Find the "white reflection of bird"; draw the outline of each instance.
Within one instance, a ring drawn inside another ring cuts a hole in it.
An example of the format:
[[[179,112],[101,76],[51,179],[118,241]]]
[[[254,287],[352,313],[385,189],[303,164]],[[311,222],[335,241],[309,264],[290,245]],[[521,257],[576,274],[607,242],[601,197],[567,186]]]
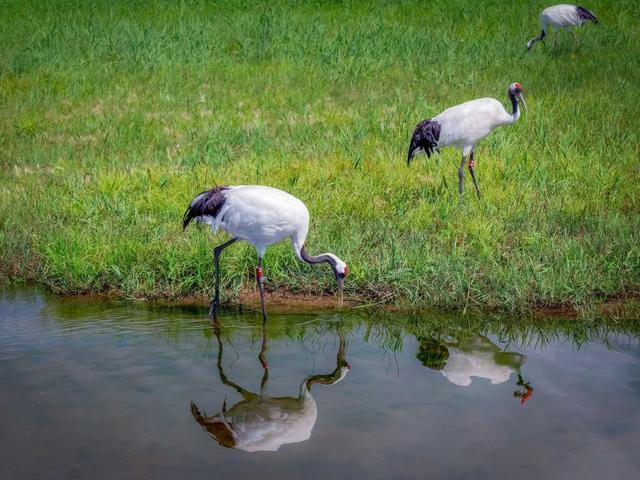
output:
[[[219,348],[218,353],[218,369],[221,381],[234,389],[242,396],[242,400],[227,410],[225,400],[221,412],[207,417],[192,401],[191,411],[194,418],[220,445],[249,452],[262,451],[277,451],[282,445],[301,442],[309,440],[317,418],[317,404],[311,393],[311,385],[318,383],[332,386],[344,379],[351,368],[345,359],[345,341],[341,336],[336,369],[330,374],[309,376],[302,382],[298,397],[269,397],[263,393],[268,381],[268,368],[264,354],[266,347],[266,333],[264,333],[262,350],[259,357],[264,369],[260,394],[249,392],[227,378],[222,367],[222,343],[218,335]]]
[[[458,338],[447,341],[439,341],[432,339],[422,340],[419,352],[417,356],[425,366],[441,371],[442,375],[450,382],[459,386],[469,386],[472,382],[472,377],[488,379],[493,384],[499,384],[508,380],[513,372],[518,373],[521,367],[526,361],[526,356],[515,352],[503,352],[485,336],[467,333],[458,334]]]

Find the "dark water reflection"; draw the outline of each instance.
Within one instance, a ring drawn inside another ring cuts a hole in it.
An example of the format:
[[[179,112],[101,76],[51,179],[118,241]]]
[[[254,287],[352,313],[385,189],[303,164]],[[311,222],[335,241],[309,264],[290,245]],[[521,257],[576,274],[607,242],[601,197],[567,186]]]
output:
[[[376,478],[639,478],[640,462],[640,350],[636,324],[581,325],[568,321],[531,324],[463,318],[364,314],[273,315],[264,329],[259,316],[222,315],[219,327],[208,322],[205,310],[150,309],[58,299],[30,291],[9,291],[0,296],[0,478]]]

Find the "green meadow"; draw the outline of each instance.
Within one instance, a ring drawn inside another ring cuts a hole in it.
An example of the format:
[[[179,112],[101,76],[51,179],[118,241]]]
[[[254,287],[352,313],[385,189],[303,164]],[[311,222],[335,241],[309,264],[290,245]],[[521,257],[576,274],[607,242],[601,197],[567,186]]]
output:
[[[640,11],[635,0],[588,0],[601,23],[579,28],[580,47],[564,32],[553,49],[553,36],[527,53],[525,42],[539,33],[538,14],[548,1],[261,2],[257,1],[2,1],[0,24],[0,282],[36,282],[62,293],[102,293],[130,298],[207,296],[213,287],[212,248],[229,238],[203,227],[181,230],[181,217],[192,196],[216,184],[265,184],[283,189],[304,200],[313,218],[307,243],[310,253],[334,252],[350,265],[344,292],[356,301],[444,309],[486,308],[512,312],[548,307],[586,308],[611,298],[637,296],[640,291]],[[495,97],[508,107],[507,86],[520,81],[529,109],[514,126],[498,129],[477,146],[476,167],[483,199],[477,200],[468,172],[462,197],[456,189],[460,152],[450,148],[428,159],[420,154],[407,168],[406,153],[414,125],[446,108],[477,97]],[[332,294],[335,282],[328,266],[312,267],[296,261],[288,242],[271,247],[264,258],[268,291],[310,295]],[[222,255],[223,300],[254,288],[255,249],[248,244],[235,244]]]

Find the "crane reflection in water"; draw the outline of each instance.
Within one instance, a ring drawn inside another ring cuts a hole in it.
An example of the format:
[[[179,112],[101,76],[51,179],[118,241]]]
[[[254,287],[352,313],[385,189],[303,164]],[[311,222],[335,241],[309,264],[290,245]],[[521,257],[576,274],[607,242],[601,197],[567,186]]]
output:
[[[222,365],[223,345],[221,340],[219,324],[214,323],[214,331],[218,344],[217,367],[221,382],[232,388],[243,398],[229,409],[224,401],[220,412],[210,416],[200,410],[195,403],[191,401],[191,412],[196,422],[223,447],[239,449],[249,452],[262,451],[277,451],[282,445],[301,442],[309,440],[317,418],[317,405],[311,394],[311,389],[314,384],[333,385],[345,378],[350,369],[350,364],[345,360],[346,344],[343,335],[339,333],[339,345],[336,357],[336,368],[330,373],[322,375],[312,375],[305,378],[301,383],[298,397],[272,397],[265,394],[269,378],[269,369],[266,357],[267,343],[266,322],[263,322],[261,351],[258,356],[263,369],[263,375],[259,393],[253,393],[230,380],[225,373]]]
[[[442,338],[418,338],[419,346],[416,356],[424,366],[441,372],[448,381],[456,385],[464,387],[469,386],[472,382],[473,377],[487,379],[493,384],[500,384],[508,381],[514,372],[517,376],[516,389],[513,394],[523,404],[533,395],[533,388],[529,382],[525,380],[521,370],[526,361],[526,356],[520,353],[503,351],[485,336],[469,332],[457,332]]]

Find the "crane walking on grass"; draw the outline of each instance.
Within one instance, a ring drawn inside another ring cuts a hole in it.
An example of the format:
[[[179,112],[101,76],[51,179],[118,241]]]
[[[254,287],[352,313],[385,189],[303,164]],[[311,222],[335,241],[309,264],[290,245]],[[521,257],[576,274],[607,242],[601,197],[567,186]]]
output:
[[[546,37],[549,26],[555,27],[556,31],[554,38],[554,46],[557,42],[557,34],[559,29],[563,29],[571,32],[578,46],[579,42],[575,32],[571,27],[580,26],[589,21],[591,21],[597,24],[598,20],[594,13],[583,7],[574,5],[562,4],[545,8],[540,15],[540,23],[542,27],[541,33],[527,42],[527,47],[530,51],[534,44]]]
[[[475,146],[477,142],[491,133],[495,128],[505,125],[510,125],[516,122],[520,116],[520,110],[518,100],[526,107],[520,83],[514,83],[509,86],[508,95],[512,105],[512,111],[508,112],[498,100],[491,98],[483,98],[472,100],[448,109],[433,118],[424,120],[417,125],[412,136],[407,159],[409,165],[416,152],[423,151],[430,157],[434,150],[448,146],[456,147],[462,150],[462,158],[458,174],[459,182],[459,193],[462,194],[465,163],[468,157],[468,167],[471,174],[478,198],[480,198],[480,193],[475,173]]]
[[[214,233],[220,228],[232,235],[232,239],[214,248],[214,260],[216,280],[214,298],[211,303],[210,315],[215,316],[220,303],[219,285],[220,281],[219,258],[224,249],[239,240],[244,240],[256,247],[258,258],[258,264],[256,270],[256,279],[259,287],[263,317],[266,319],[264,284],[262,264],[266,248],[287,238],[291,239],[295,253],[299,260],[310,264],[327,263],[331,266],[338,284],[339,306],[342,304],[344,279],[348,273],[348,268],[345,262],[332,253],[326,253],[316,256],[309,255],[304,249],[309,226],[309,213],[304,203],[295,197],[281,190],[265,186],[219,186],[198,194],[191,202],[183,217],[183,230],[193,219],[210,225]]]

